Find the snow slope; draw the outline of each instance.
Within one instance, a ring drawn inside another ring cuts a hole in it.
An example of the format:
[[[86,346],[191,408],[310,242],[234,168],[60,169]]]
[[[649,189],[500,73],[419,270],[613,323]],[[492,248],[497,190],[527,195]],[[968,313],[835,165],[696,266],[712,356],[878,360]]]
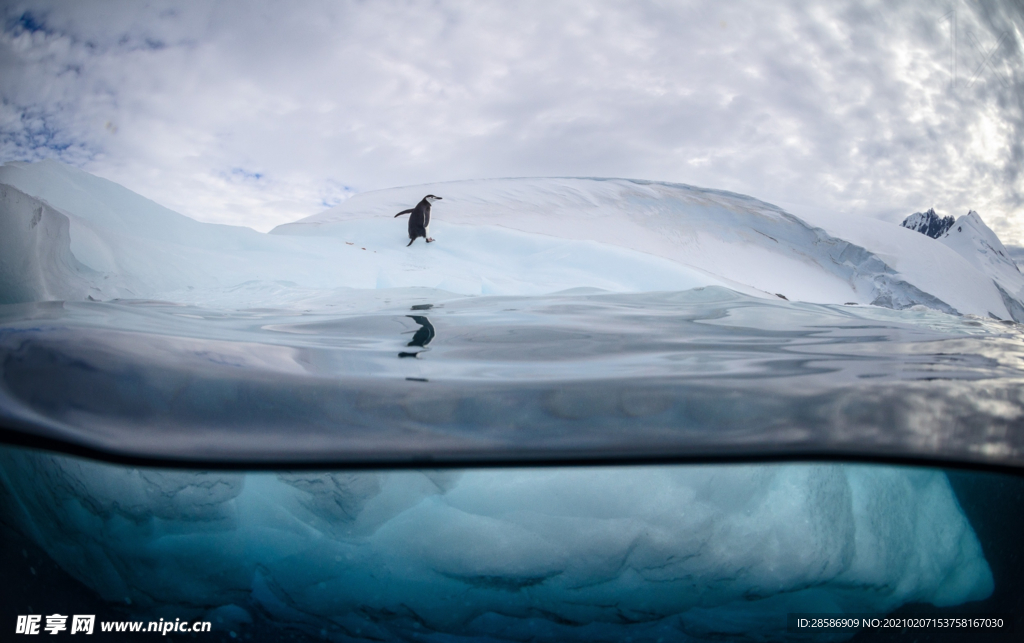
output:
[[[907,281],[947,303],[961,313],[1024,321],[1024,317],[1015,317],[1006,304],[1003,297],[991,276],[981,271],[963,256],[933,239],[914,231],[891,223],[863,217],[850,217],[824,212],[804,215],[808,221],[833,235],[864,247]]]
[[[972,210],[968,214],[961,217],[939,238],[940,242],[956,252],[980,272],[990,277],[997,286],[1008,309],[1018,321],[1024,320],[1024,278],[1009,252],[990,228],[986,225],[978,214]]]
[[[751,294],[821,303],[859,303],[901,308],[922,304],[941,311],[1010,318],[1007,302],[992,280],[963,256],[901,227],[872,220],[816,219],[810,223],[751,197],[688,186],[628,180],[574,179],[501,179],[408,187],[361,194],[328,211],[262,234],[247,228],[198,223],[114,184],[52,161],[35,164],[10,163],[0,169],[0,184],[7,184],[0,224],[13,246],[33,248],[31,262],[25,254],[0,257],[0,301],[64,298],[160,298],[211,305],[244,306],[291,289],[430,287],[460,294],[541,294],[576,287],[593,287],[622,292],[681,289],[720,284]],[[445,198],[434,206],[433,245],[420,241],[406,249],[405,221],[392,215],[412,205],[430,191]],[[45,206],[47,225],[38,231],[30,226],[36,208]]]
[[[680,185],[628,180],[582,179],[500,179],[424,185],[361,194],[328,211],[273,229],[272,234],[354,237],[353,221],[379,220],[380,224],[427,193],[439,194],[446,200],[434,205],[434,221],[466,225],[485,223],[525,232],[575,239],[593,239],[605,244],[623,246],[691,266],[762,292],[817,303],[870,303],[899,309],[920,303],[943,311],[1011,317],[997,288],[988,277],[958,255],[921,240],[909,230],[874,219],[843,220],[826,216],[807,222],[766,203],[741,195]]]
[[[62,286],[39,286],[41,277],[30,277],[24,261],[11,255],[0,256],[0,301],[14,302],[56,298],[154,298],[239,307],[276,296],[286,289],[433,287],[460,294],[537,294],[577,287],[594,287],[614,291],[680,290],[707,285],[725,285],[724,280],[665,259],[610,244],[526,234],[492,226],[452,226],[440,221],[431,230],[447,237],[447,243],[406,249],[404,220],[353,222],[348,237],[299,238],[262,234],[248,228],[200,223],[171,211],[120,186],[52,161],[32,165],[16,163],[0,167],[0,184],[5,184],[0,225],[13,247],[32,248],[31,256],[46,254],[40,248],[61,248],[61,266],[39,257],[31,270]],[[44,234],[30,227],[35,208],[42,208],[54,222]],[[31,244],[25,230],[34,231]]]

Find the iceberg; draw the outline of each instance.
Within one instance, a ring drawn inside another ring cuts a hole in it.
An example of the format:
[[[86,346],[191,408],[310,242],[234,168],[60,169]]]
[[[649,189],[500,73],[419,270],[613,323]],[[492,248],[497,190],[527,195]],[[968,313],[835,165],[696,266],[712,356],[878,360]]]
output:
[[[896,225],[868,219],[849,220],[821,214],[811,223],[751,197],[685,185],[614,179],[499,179],[424,185],[359,194],[330,210],[261,234],[248,228],[200,223],[162,207],[118,185],[50,160],[35,164],[9,163],[0,169],[3,238],[12,251],[0,255],[0,301],[11,303],[41,300],[139,298],[240,307],[281,302],[286,290],[433,288],[464,295],[533,295],[586,286],[615,292],[674,291],[715,284],[756,296],[829,304],[860,303],[903,309],[920,304],[944,312],[1012,319],[1020,293],[1010,288],[1008,301],[994,281],[961,254]],[[431,221],[440,243],[407,249],[397,243],[405,234],[392,215],[423,198],[421,192],[443,195]]]
[[[32,452],[1,449],[4,510],[69,573],[108,601],[131,605],[137,618],[182,618],[245,623],[260,615],[275,625],[334,640],[451,640],[450,636],[492,641],[689,640],[738,637],[778,640],[788,637],[786,613],[883,613],[909,601],[946,606],[984,598],[993,590],[992,576],[976,538],[942,472],[864,465],[793,465],[545,469],[428,470],[396,472],[199,473],[128,468]]]
[[[884,613],[913,602],[949,606],[983,599],[994,591],[991,569],[945,475],[940,470],[861,464],[670,465],[668,459],[836,456],[953,459],[1018,467],[1024,459],[1021,332],[1024,290],[995,235],[975,216],[962,219],[938,240],[890,223],[820,214],[798,217],[748,196],[684,185],[634,180],[580,178],[479,180],[399,188],[357,195],[334,208],[263,234],[247,228],[200,223],[86,172],[49,161],[0,167],[0,425],[5,439],[123,461],[118,465],[24,448],[0,447],[0,514],[79,582],[142,618],[201,618],[238,627],[251,622],[331,640],[520,641],[802,639],[787,630],[786,613]],[[444,198],[433,207],[432,243],[407,247],[405,222],[392,217],[430,192]]]

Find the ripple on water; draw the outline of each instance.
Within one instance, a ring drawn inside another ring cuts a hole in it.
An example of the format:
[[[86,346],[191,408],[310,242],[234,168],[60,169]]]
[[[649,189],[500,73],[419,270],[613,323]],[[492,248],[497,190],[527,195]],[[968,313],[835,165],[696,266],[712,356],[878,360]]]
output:
[[[53,302],[0,306],[0,412],[19,433],[145,458],[300,463],[447,461],[460,462],[501,459],[664,458],[706,455],[822,453],[964,459],[992,463],[1024,463],[1024,343],[1019,325],[978,318],[952,316],[919,307],[901,311],[865,306],[832,306],[753,298],[721,287],[678,292],[615,294],[586,291],[527,297],[461,297],[434,292],[429,303],[416,291],[364,298],[358,306],[327,302],[301,309],[220,310],[155,301]]]

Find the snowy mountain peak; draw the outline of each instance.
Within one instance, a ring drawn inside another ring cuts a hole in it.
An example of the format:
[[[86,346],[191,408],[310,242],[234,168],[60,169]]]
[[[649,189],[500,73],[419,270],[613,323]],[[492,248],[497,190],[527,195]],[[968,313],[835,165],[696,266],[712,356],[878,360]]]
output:
[[[1010,257],[1009,253],[997,236],[984,222],[978,213],[972,210],[965,215],[956,220],[940,238],[943,243],[956,250],[969,259],[968,255],[960,251],[961,247],[972,252],[973,256],[982,255],[992,255],[992,260],[1012,266],[1016,272],[1016,266]]]
[[[921,233],[933,238],[939,238],[948,231],[955,221],[952,216],[940,217],[932,207],[924,213],[918,212],[907,217],[901,224],[901,226]]]
[[[986,225],[977,212],[971,210],[955,222],[939,241],[955,251],[980,271],[992,278],[1004,299],[1004,303],[1015,319],[1019,320],[1024,319],[1024,309],[1020,302],[1024,300],[1024,276],[1020,272],[1010,254],[994,232]]]

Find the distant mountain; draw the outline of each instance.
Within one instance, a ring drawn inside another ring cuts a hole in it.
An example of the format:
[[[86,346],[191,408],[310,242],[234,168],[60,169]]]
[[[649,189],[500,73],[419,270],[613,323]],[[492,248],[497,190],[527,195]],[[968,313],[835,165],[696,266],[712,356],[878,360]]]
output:
[[[1021,303],[1024,299],[1024,278],[1007,248],[1002,243],[997,236],[983,221],[974,210],[959,218],[938,241],[957,252],[977,269],[991,278],[999,290],[1009,311],[1015,320],[1024,322],[1024,307]]]
[[[974,210],[956,220],[952,216],[940,217],[932,208],[923,213],[919,212],[908,216],[900,225],[936,239],[957,253],[977,270],[992,279],[1011,317],[1018,322],[1024,322],[1024,276],[1020,271],[1014,257]]]
[[[944,217],[940,217],[932,208],[923,213],[919,212],[907,217],[901,224],[901,226],[921,233],[933,238],[937,239],[947,232],[954,224],[954,217],[950,216]]]

